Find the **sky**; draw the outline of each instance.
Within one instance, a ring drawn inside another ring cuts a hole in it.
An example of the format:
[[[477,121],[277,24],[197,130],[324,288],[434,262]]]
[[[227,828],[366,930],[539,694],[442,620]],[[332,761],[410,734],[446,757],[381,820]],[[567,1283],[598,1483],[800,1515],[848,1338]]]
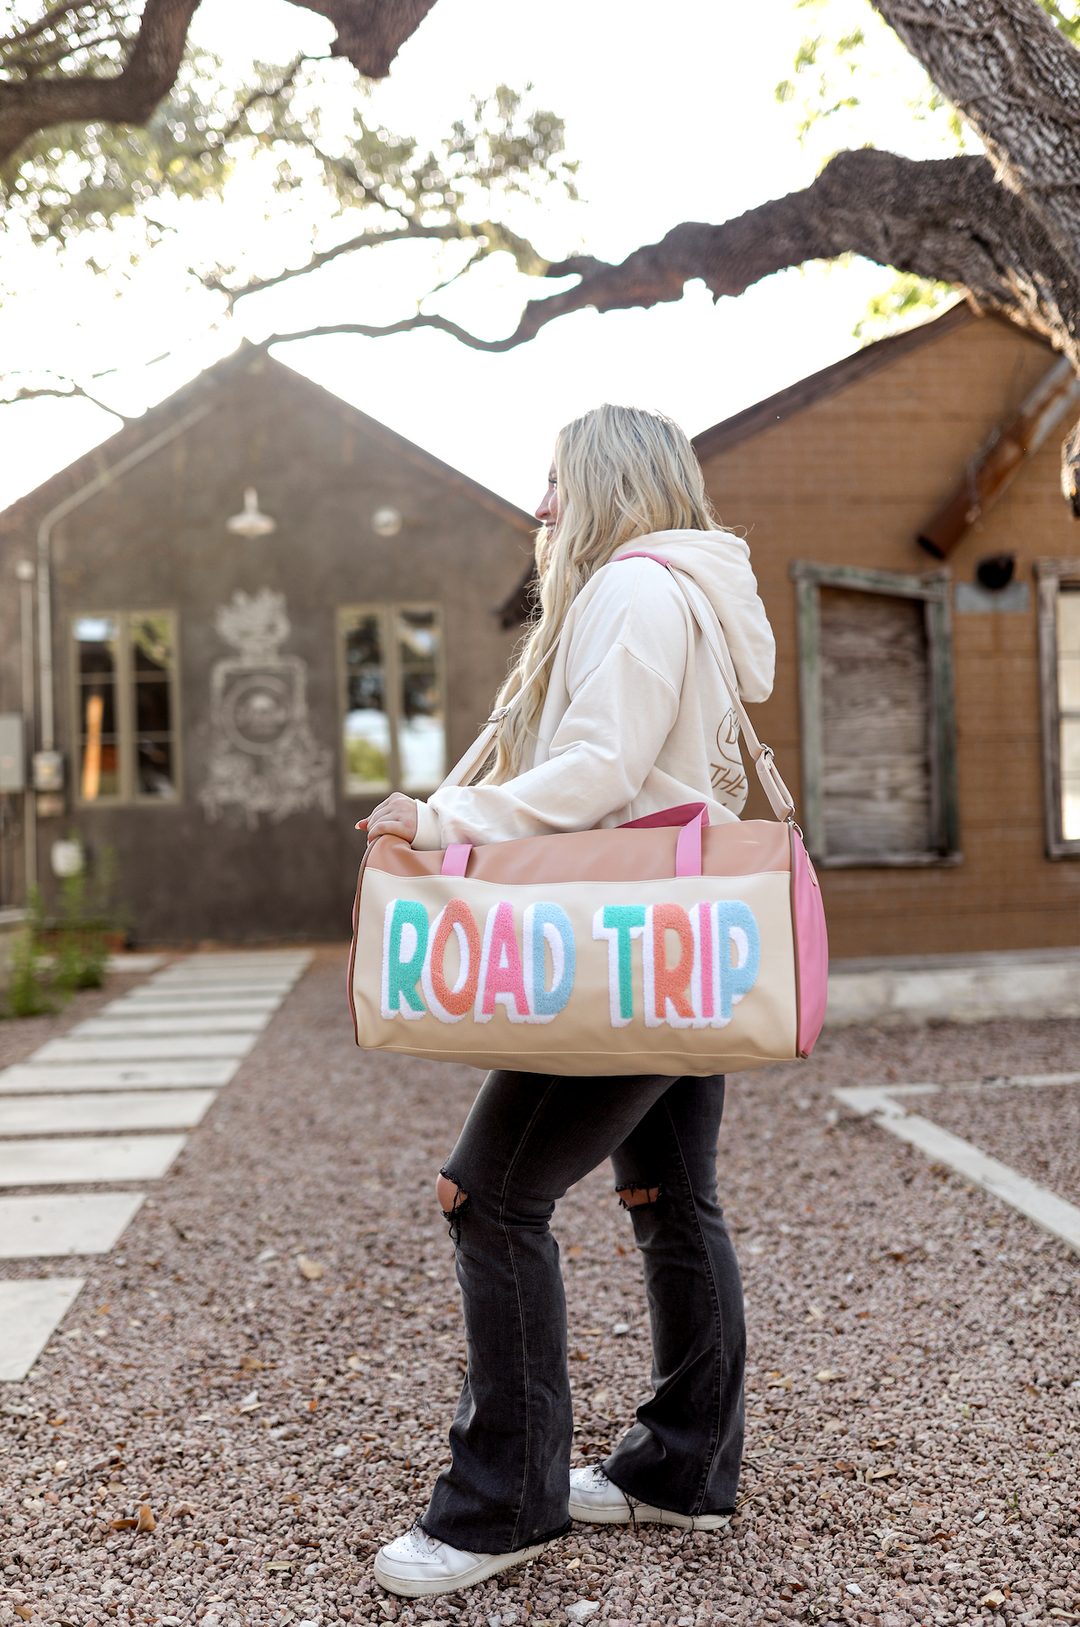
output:
[[[549,194],[541,208],[519,208],[512,221],[552,261],[581,250],[614,261],[684,220],[720,221],[811,182],[827,151],[866,140],[915,156],[943,155],[942,118],[914,119],[908,102],[919,93],[922,75],[862,0],[754,0],[671,0],[659,30],[656,9],[631,0],[548,0],[542,9],[513,0],[439,0],[364,109],[365,116],[431,141],[480,94],[500,83],[534,87],[528,100],[565,118],[567,152],[579,161],[580,203]],[[331,338],[279,346],[276,357],[530,511],[540,498],[554,437],[561,424],[603,399],[662,409],[695,433],[854,350],[852,331],[871,296],[892,282],[887,269],[855,261],[784,272],[716,306],[699,282],[676,304],[604,315],[586,310],[555,322],[530,343],[501,356],[473,352],[446,335],[422,332],[381,339]],[[427,249],[408,244],[354,257],[239,306],[232,322],[224,319],[222,301],[196,284],[187,267],[216,258],[266,271],[301,262],[308,246],[302,208],[267,202],[266,173],[253,164],[231,182],[225,204],[176,205],[164,246],[134,266],[128,263],[123,231],[100,256],[110,269],[100,276],[47,250],[6,246],[0,334],[2,369],[38,380],[50,368],[76,378],[128,416],[144,411],[247,338],[345,320],[387,322],[409,314],[439,268]],[[116,431],[118,418],[85,402],[42,401],[1,407],[0,508]],[[796,133],[798,102],[780,105],[773,95],[804,35],[841,32],[866,27],[865,105],[800,146]],[[333,33],[323,19],[283,0],[239,8],[230,0],[202,0],[192,37],[241,72],[252,58],[287,61],[299,48],[324,52]],[[429,304],[485,337],[511,332],[524,301],[555,289],[523,276],[500,254]],[[354,97],[346,64],[327,71],[326,103],[331,117],[348,118]]]

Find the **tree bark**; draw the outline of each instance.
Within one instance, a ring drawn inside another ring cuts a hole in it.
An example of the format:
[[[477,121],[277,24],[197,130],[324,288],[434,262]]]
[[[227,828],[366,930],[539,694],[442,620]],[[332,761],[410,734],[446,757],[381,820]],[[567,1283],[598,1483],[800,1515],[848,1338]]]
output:
[[[1041,259],[1015,267],[1022,309],[1026,307],[1037,283],[1058,314],[1048,335],[1080,370],[1080,309],[1075,294],[1080,260],[1080,54],[1034,0],[870,0],[873,5],[982,140],[992,160],[1001,190],[1013,193],[1030,219],[1039,224],[1069,277],[1058,285],[1048,276],[1051,267]],[[1076,516],[1080,518],[1080,424],[1062,447],[1062,489]]]
[[[482,341],[443,319],[419,315],[382,330],[356,324],[336,324],[333,332],[401,332],[413,327],[438,326],[480,350],[508,350],[533,338],[548,322],[588,306],[604,312],[679,300],[687,281],[701,279],[715,296],[736,296],[771,273],[811,261],[854,252],[885,265],[964,286],[979,309],[1004,314],[1064,347],[1067,317],[1080,305],[1080,279],[1016,196],[996,182],[990,160],[975,156],[918,162],[868,148],[839,154],[808,189],[768,202],[724,224],[682,223],[655,244],[642,247],[617,266],[582,255],[550,266],[548,277],[579,276],[576,287],[528,304],[516,331],[504,339]]]
[[[104,76],[55,74],[0,82],[0,163],[5,162],[32,134],[63,123],[144,124],[175,83],[192,18],[201,0],[146,0],[138,32],[121,73]],[[338,32],[331,53],[346,57],[361,73],[373,78],[384,77],[400,47],[417,28],[436,0],[291,0],[295,4],[330,18]],[[257,20],[251,32],[257,38]]]
[[[331,48],[332,54],[346,57],[358,71],[370,78],[378,79],[387,76],[393,60],[404,43],[416,31],[436,0],[292,0],[330,19],[338,33]]]
[[[936,86],[960,111],[985,144],[1000,183],[1023,200],[1063,256],[1075,262],[1080,244],[1080,54],[1034,0],[871,0],[874,6],[928,73]]]
[[[146,0],[139,31],[121,73],[107,77],[63,75],[0,83],[0,163],[10,156],[28,137],[45,128],[64,123],[80,123],[95,120],[126,124],[144,124],[174,83],[184,53],[189,27],[200,0]]]

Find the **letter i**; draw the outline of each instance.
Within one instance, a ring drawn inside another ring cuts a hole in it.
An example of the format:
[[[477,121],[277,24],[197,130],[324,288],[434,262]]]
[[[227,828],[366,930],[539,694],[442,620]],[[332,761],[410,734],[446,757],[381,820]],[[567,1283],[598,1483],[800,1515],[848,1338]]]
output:
[[[713,911],[710,903],[700,902],[695,911],[695,934],[697,953],[696,981],[700,990],[699,1012],[702,1019],[710,1022],[715,1013]]]

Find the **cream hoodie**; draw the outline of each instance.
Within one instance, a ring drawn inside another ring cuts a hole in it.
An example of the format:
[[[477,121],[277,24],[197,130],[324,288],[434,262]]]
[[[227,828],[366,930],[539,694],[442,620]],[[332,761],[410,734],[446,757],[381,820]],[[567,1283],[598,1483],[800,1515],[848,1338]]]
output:
[[[551,677],[530,767],[505,784],[442,788],[420,805],[415,849],[438,849],[455,842],[487,843],[528,836],[613,827],[672,806],[705,799],[712,824],[735,820],[746,802],[747,785],[729,693],[676,581],[657,561],[619,558],[641,550],[658,554],[689,575],[708,598],[722,626],[745,702],[765,701],[772,689],[776,647],[750,564],[747,543],[731,533],[673,529],[628,541],[589,581],[572,604],[551,665]]]

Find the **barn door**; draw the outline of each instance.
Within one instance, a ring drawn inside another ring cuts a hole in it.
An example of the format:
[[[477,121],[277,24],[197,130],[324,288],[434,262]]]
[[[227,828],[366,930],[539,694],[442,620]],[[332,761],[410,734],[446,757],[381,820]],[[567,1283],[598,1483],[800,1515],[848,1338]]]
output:
[[[795,562],[790,569],[797,591],[803,783],[802,822],[811,852],[825,866],[898,865],[957,862],[959,845],[948,572],[932,572],[924,576]]]

